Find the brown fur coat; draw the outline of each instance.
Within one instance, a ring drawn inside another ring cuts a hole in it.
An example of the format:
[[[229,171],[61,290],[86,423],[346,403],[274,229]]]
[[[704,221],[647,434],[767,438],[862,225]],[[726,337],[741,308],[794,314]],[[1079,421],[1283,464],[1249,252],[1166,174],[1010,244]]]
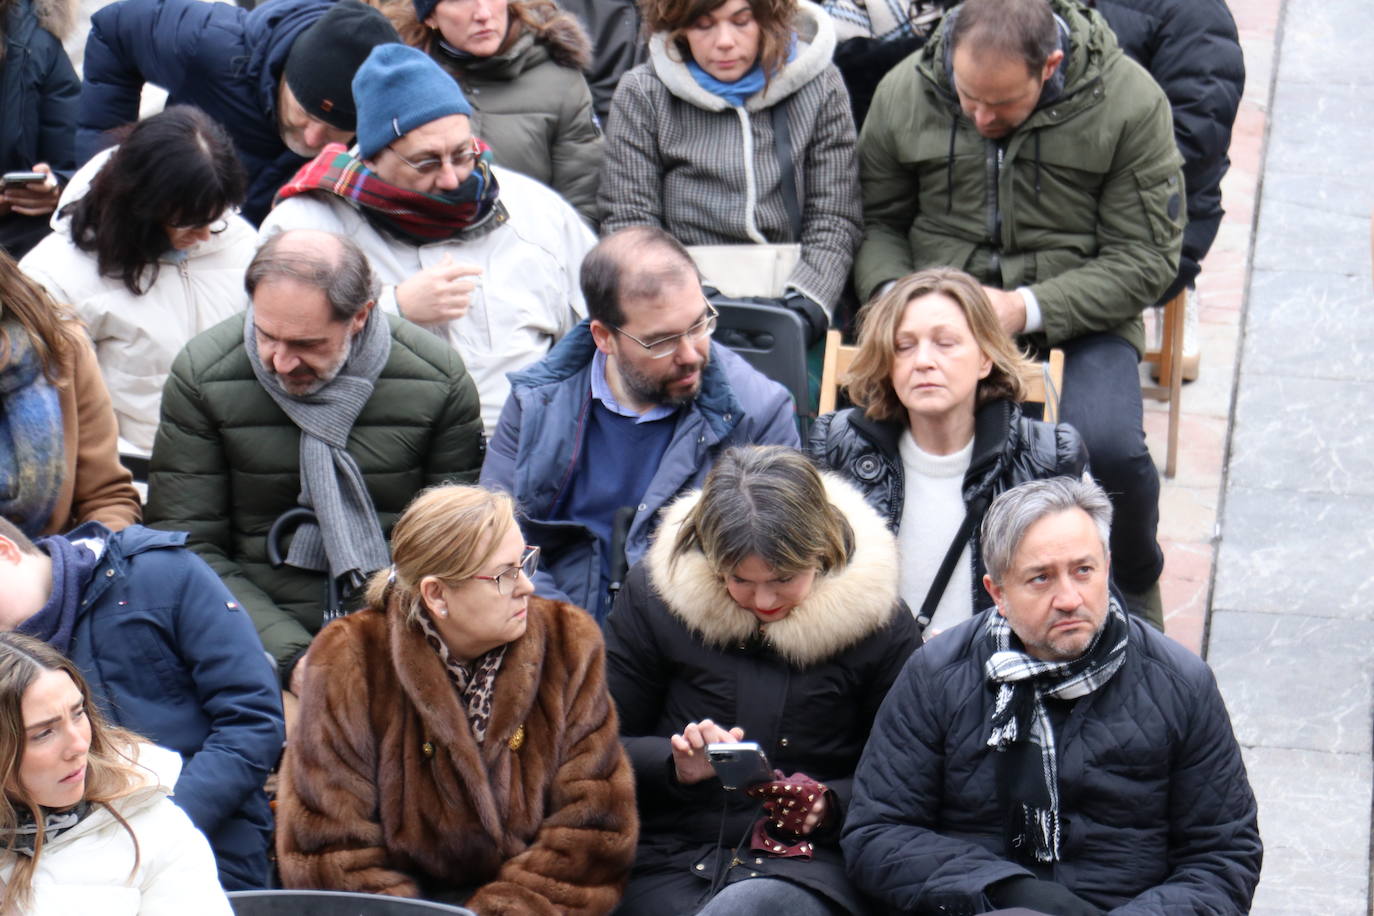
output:
[[[395,605],[385,614],[368,609],[331,624],[314,640],[297,730],[287,750],[282,768],[277,843],[281,876],[285,887],[346,890],[459,901],[480,914],[608,913],[617,902],[636,847],[637,819],[631,771],[618,739],[618,722],[606,688],[602,637],[592,617],[570,605],[530,598],[527,633],[510,645],[495,682],[490,723],[484,745],[475,745],[457,695],[435,653]]]

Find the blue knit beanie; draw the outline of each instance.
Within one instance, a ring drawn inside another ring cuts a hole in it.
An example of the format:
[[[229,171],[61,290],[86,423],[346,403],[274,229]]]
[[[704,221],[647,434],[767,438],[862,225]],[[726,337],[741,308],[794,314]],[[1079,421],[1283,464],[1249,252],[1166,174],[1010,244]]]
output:
[[[456,114],[472,116],[473,110],[454,79],[422,51],[400,44],[384,44],[375,48],[357,71],[351,86],[357,111],[357,138],[360,158],[369,159],[409,131],[443,117]]]

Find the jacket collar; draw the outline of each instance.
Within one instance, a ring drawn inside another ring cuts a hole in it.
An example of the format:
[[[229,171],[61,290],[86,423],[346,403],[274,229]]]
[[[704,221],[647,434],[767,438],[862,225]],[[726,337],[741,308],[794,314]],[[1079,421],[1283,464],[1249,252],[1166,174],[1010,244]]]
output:
[[[537,388],[580,382],[589,385],[589,377],[581,378],[589,372],[596,348],[590,329],[590,319],[584,319],[561,339],[542,360],[523,370],[507,375],[513,388]],[[717,439],[724,438],[738,422],[744,411],[730,384],[723,362],[730,357],[722,355],[720,345],[712,343],[709,357],[703,369],[701,390],[688,407],[699,411]]]
[[[784,619],[766,626],[766,637],[772,648],[791,664],[804,667],[829,659],[882,628],[896,612],[905,613],[898,601],[899,560],[896,541],[879,516],[856,488],[834,474],[822,474],[828,499],[848,518],[855,535],[853,559],[842,569],[817,578],[809,596]],[[662,524],[645,560],[649,578],[665,607],[710,646],[723,647],[749,641],[758,633],[758,622],[733,601],[723,583],[699,549],[670,561],[673,545],[689,511],[700,499],[701,491],[691,492],[664,509]]]
[[[745,109],[752,112],[768,109],[793,94],[816,77],[830,65],[836,46],[835,30],[830,16],[808,0],[801,0],[794,23],[798,44],[796,56],[771,79],[765,89],[746,100]],[[725,99],[707,91],[695,81],[676,48],[668,46],[667,33],[661,32],[651,36],[649,42],[650,63],[655,74],[673,95],[699,108],[709,111],[721,111],[730,107]]]

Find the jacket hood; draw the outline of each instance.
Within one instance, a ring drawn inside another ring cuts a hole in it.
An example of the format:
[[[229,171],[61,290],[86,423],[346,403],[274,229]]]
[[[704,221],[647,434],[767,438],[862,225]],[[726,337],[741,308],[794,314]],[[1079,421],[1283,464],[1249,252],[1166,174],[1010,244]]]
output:
[[[586,73],[594,61],[591,41],[585,29],[575,17],[548,0],[518,0],[510,3],[510,28],[519,32],[508,48],[488,58],[459,58],[446,51],[436,39],[438,34],[417,21],[411,0],[402,0],[404,7],[396,6],[390,15],[401,34],[421,33],[432,57],[452,71],[474,73],[493,79],[511,80],[548,59],[558,65]],[[517,9],[524,16],[516,16]]]
[[[278,87],[290,49],[300,33],[318,20],[332,6],[333,0],[275,0],[271,3],[263,3],[244,15],[244,39],[250,54],[243,68],[255,80],[264,115],[275,131]]]
[[[62,192],[57,206],[49,220],[54,233],[71,239],[71,215],[65,211],[67,206],[83,198],[88,191],[97,173],[118,147],[109,147],[94,156],[75,173]],[[186,250],[187,257],[191,259],[220,252],[244,243],[244,238],[256,238],[256,233],[249,224],[230,209],[222,216],[229,224],[226,231],[212,234],[204,241],[198,243]]]
[[[1055,75],[1047,85],[1037,109],[1023,126],[1038,126],[1039,118],[1052,101],[1071,101],[1100,80],[1104,66],[1111,57],[1121,53],[1114,34],[1100,14],[1071,0],[1048,0],[1059,24],[1065,58]],[[943,19],[937,31],[921,50],[916,64],[918,71],[957,112],[959,107],[952,80],[952,47],[949,42],[949,35],[962,7],[954,7]],[[1063,111],[1052,115],[1054,120],[1062,120],[1069,112]]]
[[[73,0],[33,0],[29,5],[36,19],[38,26],[49,32],[64,43],[71,35],[76,21],[77,5]]]
[[[766,87],[746,100],[745,109],[751,112],[767,109],[790,96],[819,75],[831,64],[836,44],[834,25],[829,15],[808,0],[800,0],[794,26],[798,41],[796,56],[769,81]],[[721,111],[730,107],[725,99],[707,91],[695,81],[676,48],[668,46],[668,33],[659,32],[649,38],[650,61],[655,74],[673,95],[699,108],[710,111]]]
[[[827,498],[847,517],[855,536],[852,560],[842,569],[817,577],[809,595],[782,620],[766,625],[766,637],[772,648],[790,663],[804,667],[830,658],[882,628],[897,613],[905,613],[898,596],[899,562],[897,543],[882,519],[856,488],[835,474],[822,473]],[[695,549],[672,561],[671,550],[688,514],[701,498],[700,489],[685,495],[664,509],[660,529],[645,559],[649,579],[666,606],[707,644],[718,647],[749,641],[760,631],[757,619],[736,604],[702,552]]]

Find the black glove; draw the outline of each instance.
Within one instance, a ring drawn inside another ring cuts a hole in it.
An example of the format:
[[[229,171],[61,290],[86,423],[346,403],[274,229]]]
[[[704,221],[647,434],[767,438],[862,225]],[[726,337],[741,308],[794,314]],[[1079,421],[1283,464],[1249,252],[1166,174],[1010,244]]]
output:
[[[1082,899],[1061,884],[1028,876],[1019,876],[996,882],[984,890],[992,904],[1000,908],[1020,906],[1055,916],[1102,916],[1104,911]]]
[[[829,328],[829,318],[825,310],[818,304],[796,290],[788,290],[783,301],[787,307],[800,315],[807,327],[807,349],[821,342]]]

